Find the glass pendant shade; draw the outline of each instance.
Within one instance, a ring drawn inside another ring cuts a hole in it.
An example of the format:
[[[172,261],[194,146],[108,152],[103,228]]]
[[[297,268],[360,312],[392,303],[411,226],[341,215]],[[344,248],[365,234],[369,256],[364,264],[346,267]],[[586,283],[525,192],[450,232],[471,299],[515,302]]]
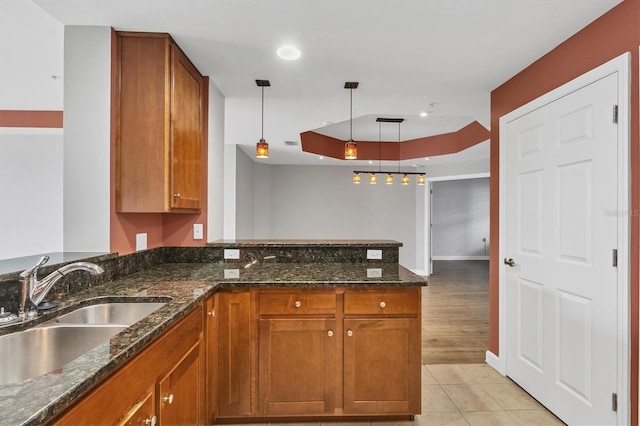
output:
[[[371,173],[369,177],[369,183],[372,184],[377,184],[377,177],[375,173]]]
[[[267,142],[263,139],[259,139],[261,140],[256,144],[256,158],[258,158],[265,159],[269,157],[269,146]]]
[[[361,178],[359,173],[354,173],[353,176],[353,183],[356,184],[360,184],[361,182]]]
[[[426,180],[426,176],[423,174],[419,174],[417,178],[417,184],[420,185],[425,185]]]
[[[408,185],[410,183],[410,179],[408,175],[407,174],[403,174],[401,180],[402,185]]]
[[[357,147],[356,143],[351,140],[345,144],[345,149],[344,158],[348,160],[355,159],[357,159]]]
[[[390,173],[388,173],[385,179],[385,183],[389,185],[390,185],[394,183],[394,179],[392,174]]]

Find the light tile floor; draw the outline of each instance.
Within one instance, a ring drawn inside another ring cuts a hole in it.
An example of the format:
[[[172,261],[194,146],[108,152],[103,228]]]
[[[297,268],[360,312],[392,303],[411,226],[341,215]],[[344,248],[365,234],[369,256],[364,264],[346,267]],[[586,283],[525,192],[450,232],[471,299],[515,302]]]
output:
[[[438,365],[422,365],[422,414],[415,417],[414,421],[326,423],[271,423],[270,426],[385,426],[462,425],[489,425],[493,426],[504,425],[565,425],[560,420],[508,378],[502,376],[486,364],[438,364]],[[257,426],[267,426],[262,424]]]

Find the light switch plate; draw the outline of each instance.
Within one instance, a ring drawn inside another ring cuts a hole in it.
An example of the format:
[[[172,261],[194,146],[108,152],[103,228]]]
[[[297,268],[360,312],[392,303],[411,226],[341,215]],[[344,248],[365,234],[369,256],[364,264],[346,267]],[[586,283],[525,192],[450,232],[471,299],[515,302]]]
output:
[[[382,269],[380,268],[367,268],[367,278],[381,278],[382,276]]]
[[[193,224],[193,239],[195,240],[199,240],[203,239],[203,224]]]
[[[146,250],[147,248],[147,233],[140,233],[136,234],[136,251]]]
[[[378,250],[368,249],[367,252],[367,259],[380,260],[382,259],[382,250]]]
[[[240,277],[240,273],[239,269],[225,269],[224,272],[224,278],[227,279],[236,279]]]
[[[238,249],[224,249],[224,259],[239,259],[240,257],[240,250]]]

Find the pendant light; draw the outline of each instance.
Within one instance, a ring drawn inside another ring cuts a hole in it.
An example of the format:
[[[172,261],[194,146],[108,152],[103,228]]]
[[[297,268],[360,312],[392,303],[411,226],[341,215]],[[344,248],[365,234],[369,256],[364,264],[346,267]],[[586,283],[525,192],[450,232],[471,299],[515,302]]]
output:
[[[345,147],[344,158],[348,160],[357,159],[357,144],[353,141],[352,132],[352,95],[353,89],[357,89],[359,82],[345,82],[344,88],[350,90],[350,131],[349,140],[345,143]]]
[[[388,118],[378,117],[376,121],[379,127],[378,154],[378,171],[365,171],[357,170],[353,171],[353,183],[357,184],[361,183],[360,173],[369,173],[369,184],[377,184],[377,174],[386,174],[384,181],[387,185],[392,185],[395,180],[394,175],[401,175],[400,181],[402,185],[409,185],[411,181],[410,175],[417,175],[416,181],[417,185],[426,185],[426,176],[424,172],[405,172],[401,171],[401,124],[404,120],[404,118]],[[382,170],[381,165],[381,148],[382,144],[381,129],[381,122],[390,123],[398,123],[398,137],[397,150],[398,166],[397,171]]]
[[[269,147],[268,143],[264,140],[264,87],[270,87],[270,83],[269,80],[256,80],[257,87],[261,87],[262,93],[261,116],[262,116],[261,123],[261,137],[259,141],[256,145],[256,158],[265,159],[269,157]]]

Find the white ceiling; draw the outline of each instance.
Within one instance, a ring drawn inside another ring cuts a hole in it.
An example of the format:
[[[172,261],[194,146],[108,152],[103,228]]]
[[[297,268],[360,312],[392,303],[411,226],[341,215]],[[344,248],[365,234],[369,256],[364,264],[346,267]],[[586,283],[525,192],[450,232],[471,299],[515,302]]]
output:
[[[33,0],[64,25],[90,25],[111,26],[118,30],[169,32],[203,74],[209,76],[225,97],[225,142],[240,145],[250,156],[260,135],[260,91],[254,79],[270,79],[271,87],[265,88],[265,138],[270,143],[271,157],[266,161],[273,164],[319,164],[317,156],[286,147],[283,140],[298,140],[301,132],[311,130],[348,140],[349,91],[343,88],[346,81],[358,81],[361,86],[353,91],[353,136],[355,140],[378,140],[377,116],[406,118],[402,126],[403,139],[454,131],[474,120],[489,128],[491,91],[622,0],[175,0]],[[274,51],[283,44],[293,44],[301,50],[302,56],[298,61],[284,61]],[[397,127],[384,135],[382,139],[397,140]],[[488,154],[487,147],[473,150],[472,157],[476,158],[483,150]],[[345,164],[338,160],[324,159],[322,164]],[[430,111],[428,118],[419,117],[420,111]],[[464,158],[464,154],[456,154],[451,161]]]

